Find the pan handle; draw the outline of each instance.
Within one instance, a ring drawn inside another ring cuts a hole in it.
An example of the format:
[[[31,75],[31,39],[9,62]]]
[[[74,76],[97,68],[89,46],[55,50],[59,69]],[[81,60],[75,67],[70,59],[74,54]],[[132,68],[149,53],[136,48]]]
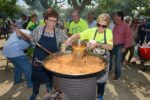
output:
[[[55,55],[45,48],[38,43],[35,43],[36,45],[42,49],[49,54],[58,61],[61,62],[61,61],[57,59]]]

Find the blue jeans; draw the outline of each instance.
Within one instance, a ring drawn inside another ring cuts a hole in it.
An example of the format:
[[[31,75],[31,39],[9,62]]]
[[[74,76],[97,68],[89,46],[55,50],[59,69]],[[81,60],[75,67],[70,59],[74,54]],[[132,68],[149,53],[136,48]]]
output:
[[[113,55],[115,55],[115,77],[113,78],[117,79],[121,76],[121,72],[122,60],[123,52],[122,54],[121,49],[125,46],[123,45],[116,45],[112,48],[114,49],[110,51],[110,64],[109,69],[112,70],[112,67]]]
[[[32,87],[31,74],[32,76],[32,66],[29,59],[26,55],[21,56],[12,58],[8,58],[12,63],[14,66],[14,83],[18,83],[21,82],[22,71],[24,73],[27,83],[28,88],[29,87]]]

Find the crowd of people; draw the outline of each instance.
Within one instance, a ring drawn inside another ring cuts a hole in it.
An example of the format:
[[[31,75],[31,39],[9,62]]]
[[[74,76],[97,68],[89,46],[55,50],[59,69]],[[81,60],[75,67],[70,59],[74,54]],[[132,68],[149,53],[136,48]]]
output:
[[[123,63],[125,60],[127,53],[130,52],[129,58],[127,60],[129,64],[135,56],[138,57],[135,53],[135,46],[138,44],[142,45],[146,40],[146,44],[150,42],[150,23],[146,24],[146,20],[144,18],[140,24],[139,20],[136,18],[132,18],[134,19],[128,18],[129,19],[124,18],[124,12],[120,11],[114,13],[110,16],[109,14],[105,13],[100,14],[96,19],[92,11],[87,14],[87,21],[80,16],[80,12],[77,10],[72,10],[71,13],[72,20],[70,20],[67,24],[62,27],[58,27],[57,23],[59,19],[58,13],[54,9],[50,8],[43,13],[43,18],[39,22],[37,21],[38,17],[36,14],[32,14],[28,20],[27,15],[22,15],[22,19],[18,20],[13,27],[13,31],[11,35],[3,48],[3,55],[11,61],[14,66],[14,85],[22,82],[22,72],[25,76],[26,82],[28,88],[32,88],[33,92],[31,95],[30,100],[35,100],[39,92],[40,84],[44,82],[48,93],[52,91],[53,84],[52,79],[52,73],[46,70],[43,65],[43,60],[48,54],[38,47],[36,44],[37,43],[41,45],[45,48],[49,50],[50,52],[55,53],[61,50],[63,45],[70,46],[73,41],[77,39],[84,40],[88,40],[87,48],[91,49],[93,53],[103,56],[108,62],[108,66],[102,74],[98,75],[97,85],[98,87],[97,92],[98,96],[98,100],[103,100],[104,91],[108,78],[110,72],[113,73],[113,56],[115,56],[114,69],[114,73],[111,77],[115,80],[118,80],[121,76],[122,69]],[[100,50],[104,50],[106,52],[101,53]],[[32,62],[29,56],[32,57]],[[31,54],[27,55],[29,53]]]
[[[8,36],[9,38],[9,33],[11,33],[11,30],[9,26],[12,22],[13,21],[9,18],[8,18],[4,20],[1,16],[0,19],[0,38],[2,38],[2,34],[7,41]]]

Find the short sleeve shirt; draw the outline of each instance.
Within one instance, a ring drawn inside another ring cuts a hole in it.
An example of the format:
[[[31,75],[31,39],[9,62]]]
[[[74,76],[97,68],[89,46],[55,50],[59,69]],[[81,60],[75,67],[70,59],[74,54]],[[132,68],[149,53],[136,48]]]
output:
[[[33,21],[29,21],[29,22],[26,29],[32,31],[39,25],[36,23],[31,22]]]
[[[105,32],[101,33],[98,32],[97,31],[97,27],[89,29],[88,29],[78,34],[80,34],[80,39],[82,40],[86,40],[91,41],[89,40],[94,40],[94,36],[95,36],[95,40],[99,43],[104,43],[105,42],[104,39],[104,33]],[[106,33],[106,40],[107,44],[113,45],[113,38],[112,31],[111,30],[107,28],[105,31]],[[98,34],[95,33],[97,32],[97,33]],[[96,34],[96,36],[94,35]]]
[[[69,28],[69,33],[72,34],[77,34],[87,29],[88,29],[88,25],[86,21],[81,18],[80,19],[78,23],[76,23],[73,21],[70,23]]]

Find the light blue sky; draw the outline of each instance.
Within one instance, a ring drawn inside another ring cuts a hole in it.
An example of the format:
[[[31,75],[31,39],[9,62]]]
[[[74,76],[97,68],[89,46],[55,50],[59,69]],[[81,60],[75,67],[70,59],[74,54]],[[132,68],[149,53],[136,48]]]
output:
[[[28,7],[24,1],[22,0],[17,0],[17,4],[21,6]],[[66,0],[64,0],[66,1],[62,4],[58,6],[64,5],[61,7],[65,8],[68,8],[68,5]]]
[[[22,0],[17,0],[17,4],[21,6],[28,7],[24,1]]]

